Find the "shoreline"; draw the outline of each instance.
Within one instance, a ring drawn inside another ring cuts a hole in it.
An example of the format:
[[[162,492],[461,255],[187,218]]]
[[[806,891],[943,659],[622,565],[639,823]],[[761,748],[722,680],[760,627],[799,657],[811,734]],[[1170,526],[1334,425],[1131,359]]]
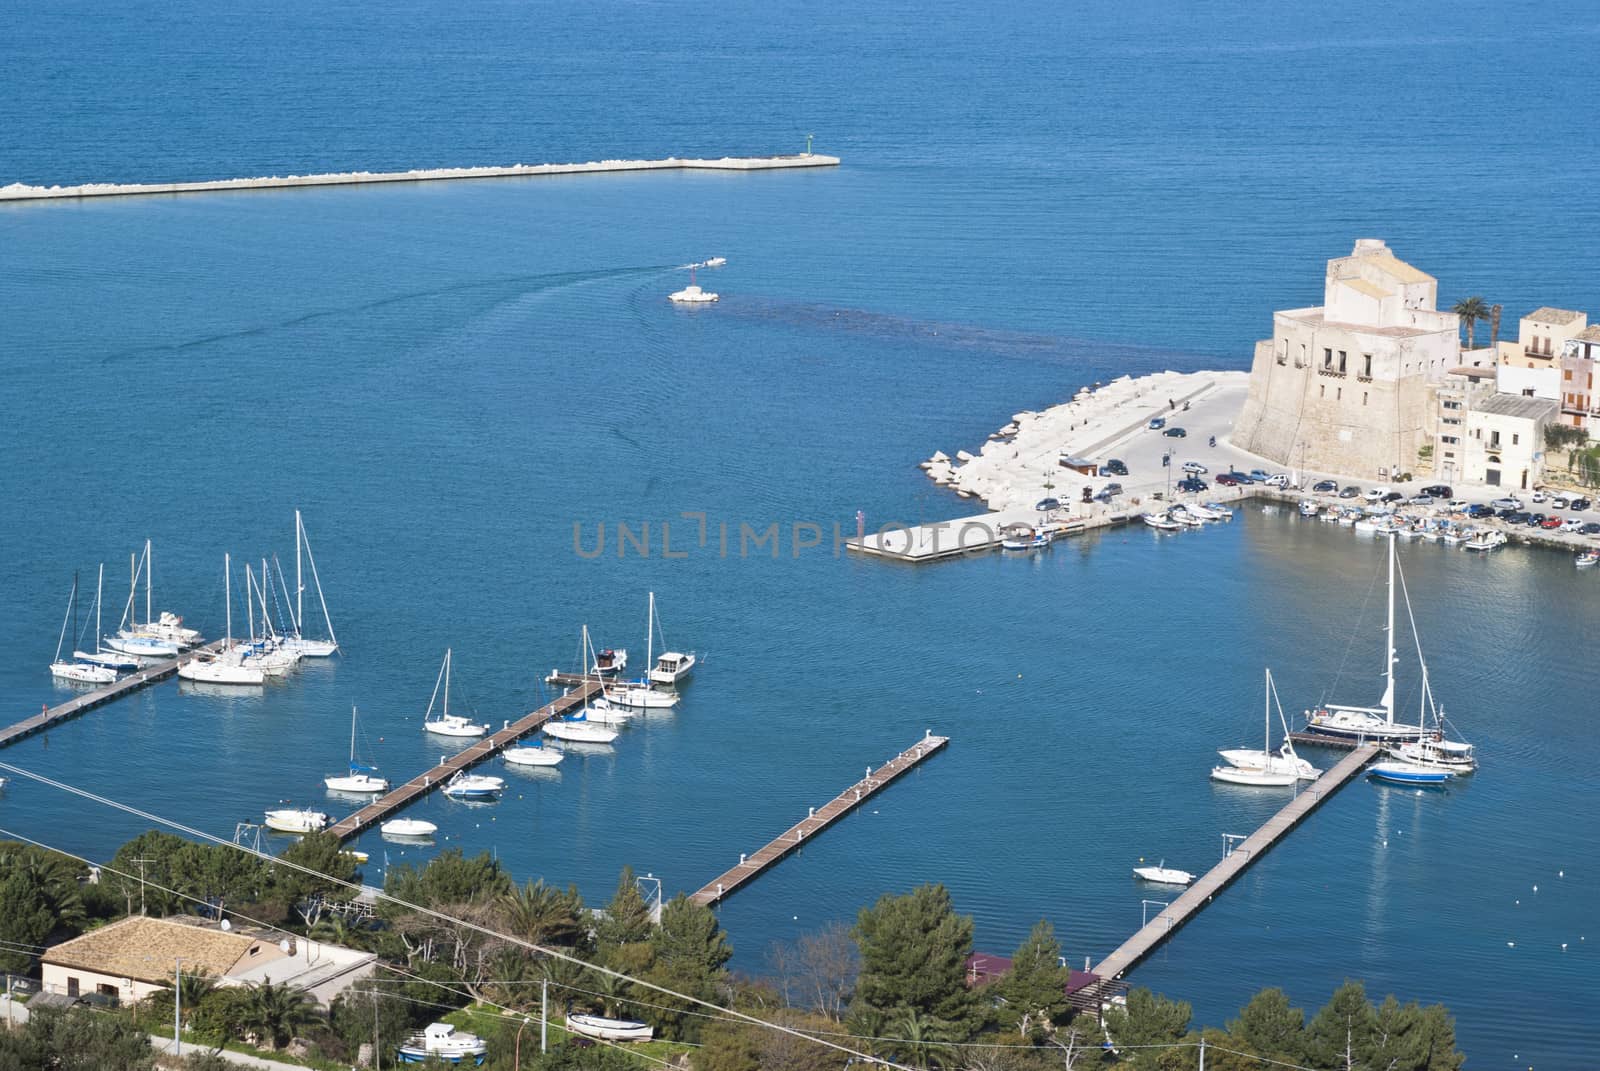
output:
[[[693,170],[718,171],[758,171],[839,166],[841,158],[822,154],[805,153],[770,156],[641,160],[610,160],[576,163],[523,164],[453,168],[417,169],[401,172],[349,172],[243,178],[165,183],[92,183],[71,185],[39,186],[17,183],[0,186],[0,202],[9,202],[237,191],[306,187],[550,176],[576,174]]]

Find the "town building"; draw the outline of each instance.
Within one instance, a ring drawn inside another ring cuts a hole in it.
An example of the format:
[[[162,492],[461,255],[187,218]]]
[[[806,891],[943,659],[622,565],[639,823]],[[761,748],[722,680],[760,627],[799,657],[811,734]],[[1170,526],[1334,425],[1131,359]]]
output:
[[[1595,393],[1595,370],[1600,358],[1600,325],[1590,325],[1576,335],[1569,350],[1561,359],[1562,378],[1560,383],[1561,421],[1576,427],[1584,428],[1592,439],[1600,428],[1600,396]]]
[[[1507,394],[1558,400],[1561,396],[1562,364],[1565,357],[1575,351],[1577,338],[1588,326],[1585,312],[1547,307],[1541,307],[1521,318],[1518,340],[1498,342],[1499,390]]]
[[[1442,483],[1451,484],[1465,480],[1466,439],[1469,435],[1467,416],[1476,402],[1494,396],[1496,389],[1497,369],[1465,366],[1450,370],[1436,390],[1438,410],[1435,421],[1436,435],[1431,469]]]
[[[1545,427],[1559,416],[1559,404],[1553,399],[1496,393],[1473,399],[1466,414],[1462,472],[1464,481],[1525,491],[1535,486],[1541,479]]]
[[[1437,309],[1437,280],[1398,258],[1378,239],[1360,239],[1350,255],[1328,261],[1323,305],[1275,312],[1273,336],[1256,344],[1248,397],[1235,428],[1233,444],[1286,466],[1384,479],[1427,466],[1428,446],[1436,448],[1436,387],[1460,361],[1459,317]]]
[[[372,973],[377,956],[298,937],[276,937],[263,932],[249,932],[188,917],[162,918],[131,916],[49,948],[41,958],[43,991],[73,997],[97,995],[125,1004],[141,1001],[157,990],[172,987],[176,971],[211,974],[222,985],[243,985],[266,981],[305,988],[324,1006],[353,982]]]

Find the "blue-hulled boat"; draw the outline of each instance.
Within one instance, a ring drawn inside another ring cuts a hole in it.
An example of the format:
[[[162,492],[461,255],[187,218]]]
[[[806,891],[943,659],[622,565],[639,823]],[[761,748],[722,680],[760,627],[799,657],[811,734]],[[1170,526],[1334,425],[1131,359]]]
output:
[[[1382,762],[1370,767],[1369,777],[1389,783],[1421,787],[1440,786],[1453,778],[1454,774],[1448,771],[1402,762]]]

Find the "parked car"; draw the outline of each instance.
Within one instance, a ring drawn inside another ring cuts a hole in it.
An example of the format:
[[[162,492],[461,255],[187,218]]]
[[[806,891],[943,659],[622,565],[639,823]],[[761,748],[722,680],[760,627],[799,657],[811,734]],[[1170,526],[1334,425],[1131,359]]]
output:
[[[1565,523],[1564,519],[1558,516],[1550,516],[1545,518],[1540,527],[1545,530],[1557,530],[1563,528]]]
[[[1543,504],[1546,500],[1546,494],[1541,490],[1535,489],[1531,495],[1531,502],[1535,504]]]
[[[1391,503],[1403,501],[1405,497],[1403,493],[1398,491],[1390,491],[1383,496],[1382,501],[1386,503]]]
[[[1289,482],[1288,474],[1278,473],[1270,476],[1264,481],[1267,485],[1282,488],[1287,487]]]
[[[1385,498],[1390,492],[1389,488],[1385,487],[1375,487],[1367,491],[1363,497],[1368,502],[1375,503],[1386,500]]]
[[[1572,499],[1569,505],[1570,509],[1574,511],[1585,511],[1591,508],[1591,502],[1589,498],[1583,496],[1579,496]]]
[[[1450,499],[1445,506],[1451,511],[1464,511],[1470,509],[1470,505],[1466,500],[1460,499]]]
[[[1336,481],[1330,480],[1322,480],[1313,485],[1312,492],[1323,493],[1333,493],[1338,491],[1338,485]]]
[[[1149,421],[1148,427],[1151,429],[1161,429],[1165,427],[1166,423],[1165,418],[1155,417]]]
[[[1195,476],[1191,476],[1179,482],[1178,489],[1183,492],[1190,493],[1199,493],[1205,491],[1210,487],[1205,481]]]
[[[1435,498],[1449,500],[1453,495],[1453,491],[1451,487],[1447,485],[1432,485],[1422,488],[1421,494]]]
[[[1555,509],[1560,510],[1568,509],[1570,501],[1569,496],[1562,494],[1556,494],[1549,497],[1549,504]]]
[[[1465,510],[1466,515],[1471,518],[1479,519],[1495,515],[1495,510],[1490,506],[1480,503],[1476,503],[1468,506]]]
[[[1185,429],[1179,426],[1167,427],[1163,432],[1164,435],[1170,437],[1186,437],[1186,433]]]
[[[1194,461],[1185,461],[1182,466],[1183,472],[1196,475],[1208,473],[1208,468],[1204,464]]]
[[[1122,494],[1124,491],[1123,485],[1119,482],[1111,482],[1106,484],[1101,493],[1112,497]]]
[[[1490,505],[1497,510],[1508,509],[1515,510],[1519,510],[1523,507],[1521,501],[1514,497],[1504,497],[1491,501]]]
[[[1579,518],[1568,518],[1562,522],[1560,530],[1564,532],[1580,532],[1584,527],[1584,522]]]
[[[1249,481],[1240,474],[1231,471],[1218,474],[1215,478],[1215,482],[1220,486],[1237,486]]]
[[[1585,535],[1600,535],[1600,522],[1590,522],[1583,524],[1580,532]]]
[[[1341,490],[1338,497],[1341,499],[1354,499],[1360,497],[1362,493],[1360,487],[1356,485],[1348,485]]]
[[[1259,469],[1252,469],[1248,474],[1248,478],[1254,482],[1264,482],[1268,479],[1269,475],[1265,470]]]
[[[1540,527],[1546,519],[1546,514],[1542,513],[1529,513],[1525,515],[1527,519],[1523,523],[1530,527]]]
[[[1410,505],[1430,505],[1434,503],[1434,497],[1428,494],[1424,493],[1413,496],[1405,502]]]
[[[1100,468],[1100,476],[1125,476],[1129,475],[1128,467],[1121,459],[1109,458]]]
[[[1494,515],[1501,519],[1510,520],[1520,512],[1516,507],[1505,507],[1496,511]],[[1525,520],[1527,515],[1524,511],[1522,515]]]
[[[1507,515],[1502,515],[1509,525],[1526,525],[1532,515],[1525,511],[1512,511]]]

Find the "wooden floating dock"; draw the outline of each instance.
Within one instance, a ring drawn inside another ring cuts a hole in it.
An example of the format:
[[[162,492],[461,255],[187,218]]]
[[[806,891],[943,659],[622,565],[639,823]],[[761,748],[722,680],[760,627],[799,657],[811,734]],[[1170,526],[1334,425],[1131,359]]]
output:
[[[179,667],[201,653],[209,653],[220,649],[224,641],[218,640],[204,646],[163,661],[150,664],[119,679],[113,683],[78,695],[68,701],[0,730],[0,749],[81,714],[173,676]]]
[[[354,837],[410,803],[447,783],[455,774],[491,757],[521,738],[539,729],[548,722],[569,712],[600,693],[592,680],[487,736],[329,827],[341,841]]]
[[[948,737],[932,735],[931,730],[918,742],[850,786],[823,807],[812,809],[810,814],[753,854],[741,857],[739,864],[720,875],[691,896],[692,902],[707,906],[714,905],[748,883],[926,759],[941,750],[949,741]]]
[[[1352,779],[1380,753],[1379,745],[1365,744],[1352,752],[1295,797],[1152,919],[1120,947],[1094,967],[1092,972],[1107,983],[1118,978],[1144,958],[1204,907],[1254,862],[1323,802]]]

